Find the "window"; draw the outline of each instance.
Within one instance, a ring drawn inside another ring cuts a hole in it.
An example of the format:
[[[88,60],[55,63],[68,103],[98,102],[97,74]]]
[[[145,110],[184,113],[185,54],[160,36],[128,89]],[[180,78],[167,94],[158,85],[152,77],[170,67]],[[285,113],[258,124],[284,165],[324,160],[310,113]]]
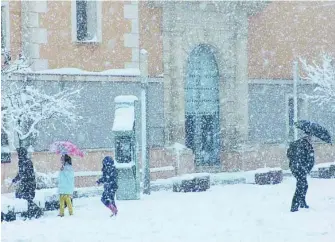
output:
[[[11,161],[11,155],[9,147],[8,137],[6,133],[5,133],[3,129],[1,131],[1,163],[10,163]]]
[[[73,40],[77,42],[100,42],[101,38],[101,1],[77,0],[73,2],[72,8],[73,22]]]
[[[293,141],[294,139],[294,99],[293,97],[289,97],[288,100],[288,137],[289,141]],[[297,102],[297,119],[306,119],[306,102],[304,98],[298,97]],[[302,133],[298,131],[298,137],[302,135]]]
[[[8,7],[8,3],[2,3],[1,6],[1,50],[2,52],[10,50],[9,49],[9,16]]]

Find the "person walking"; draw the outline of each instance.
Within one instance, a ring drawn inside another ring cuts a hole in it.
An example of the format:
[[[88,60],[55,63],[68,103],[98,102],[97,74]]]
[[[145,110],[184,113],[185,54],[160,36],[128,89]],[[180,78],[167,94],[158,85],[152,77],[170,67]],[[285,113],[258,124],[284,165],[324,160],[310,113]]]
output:
[[[299,208],[309,208],[306,202],[306,196],[308,189],[307,175],[311,172],[315,162],[314,154],[314,150],[311,141],[312,135],[307,131],[305,136],[291,143],[287,151],[287,156],[289,160],[289,166],[293,176],[297,179],[296,188],[292,201],[291,208],[291,212],[295,212],[299,210]]]
[[[73,194],[74,190],[74,171],[72,165],[71,157],[66,154],[61,156],[62,165],[61,169],[59,173],[58,182],[58,190],[60,198],[59,200],[60,206],[59,215],[57,216],[63,217],[64,215],[65,203],[68,208],[70,216],[71,215],[73,215],[73,208],[71,198]]]
[[[115,167],[113,158],[109,156],[107,156],[102,161],[103,165],[102,170],[102,177],[97,181],[97,185],[102,184],[104,185],[104,190],[101,199],[102,203],[113,212],[111,216],[117,215],[118,211],[117,207],[115,203],[115,194],[118,188],[117,182],[118,178],[116,167]]]
[[[15,178],[12,180],[12,184],[17,184],[17,188],[15,192],[15,197],[21,199],[27,200],[28,206],[27,217],[30,219],[34,217],[37,218],[42,217],[43,213],[42,209],[37,206],[33,201],[35,197],[36,181],[33,163],[28,157],[28,152],[26,148],[22,147],[17,148],[18,160],[19,171]]]

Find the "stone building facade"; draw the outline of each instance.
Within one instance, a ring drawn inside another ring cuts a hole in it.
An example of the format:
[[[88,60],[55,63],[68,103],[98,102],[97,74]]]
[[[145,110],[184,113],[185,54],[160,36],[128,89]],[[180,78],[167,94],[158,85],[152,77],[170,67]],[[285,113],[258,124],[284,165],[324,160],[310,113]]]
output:
[[[30,59],[36,85],[57,89],[80,83],[85,93],[78,104],[88,104],[78,112],[90,121],[96,113],[113,119],[113,98],[118,95],[132,94],[139,97],[141,76],[140,50],[145,49],[148,54],[148,69],[149,87],[148,100],[149,117],[148,122],[151,166],[154,170],[152,177],[165,177],[194,171],[223,171],[246,170],[267,166],[285,166],[285,146],[288,140],[288,104],[292,87],[292,61],[301,56],[314,59],[321,49],[334,55],[335,28],[331,23],[335,21],[332,11],[335,7],[332,3],[290,2],[184,1],[89,1],[80,7],[76,1],[46,1],[3,1],[2,8],[6,14],[6,50],[10,52],[13,60],[21,51]],[[113,154],[113,140],[108,119],[101,118],[101,122],[93,125],[89,122],[80,124],[79,130],[86,130],[72,135],[71,139],[86,150],[87,155],[82,162],[78,161],[77,171],[96,171],[100,169],[98,164],[105,153]],[[47,172],[57,169],[52,163],[57,158],[47,152],[47,145],[55,139],[66,139],[70,131],[61,127],[51,135],[40,134],[33,156],[37,169]],[[325,123],[331,131],[335,131],[333,122],[334,114],[329,112],[329,107],[320,107],[306,102],[306,117]],[[11,164],[2,164],[2,179],[16,173],[15,153]],[[333,150],[318,143],[319,161],[328,161]],[[181,166],[176,169],[177,157],[175,143],[188,147],[182,151]],[[310,85],[301,82],[299,91],[301,96],[313,89]],[[103,70],[119,70],[113,74],[103,74]],[[17,74],[12,81],[20,81],[21,76]],[[85,21],[77,16],[84,11]],[[314,26],[307,30],[305,26]],[[49,130],[46,124],[43,129]]]

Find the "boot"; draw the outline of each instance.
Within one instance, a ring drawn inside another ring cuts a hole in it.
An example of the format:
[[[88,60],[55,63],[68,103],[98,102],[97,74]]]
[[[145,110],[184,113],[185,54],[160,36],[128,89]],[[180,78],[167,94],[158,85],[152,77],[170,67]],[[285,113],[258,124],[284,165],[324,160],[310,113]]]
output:
[[[308,209],[309,207],[306,202],[307,201],[304,201],[300,203],[300,208],[304,208]]]
[[[118,211],[116,207],[112,204],[111,203],[108,207],[112,212],[112,216],[116,215],[114,216],[116,216]]]
[[[293,212],[295,212],[299,210],[298,208],[294,207],[292,207],[290,211]]]

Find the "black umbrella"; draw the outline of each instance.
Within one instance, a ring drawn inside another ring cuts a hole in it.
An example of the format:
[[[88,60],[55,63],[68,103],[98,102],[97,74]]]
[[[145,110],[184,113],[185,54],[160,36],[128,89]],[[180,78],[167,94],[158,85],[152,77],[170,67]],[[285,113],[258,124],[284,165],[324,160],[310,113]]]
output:
[[[310,134],[318,138],[327,143],[332,143],[331,138],[331,136],[328,130],[324,127],[317,123],[305,120],[301,120],[297,122],[296,121],[295,126],[303,131],[307,134]]]

